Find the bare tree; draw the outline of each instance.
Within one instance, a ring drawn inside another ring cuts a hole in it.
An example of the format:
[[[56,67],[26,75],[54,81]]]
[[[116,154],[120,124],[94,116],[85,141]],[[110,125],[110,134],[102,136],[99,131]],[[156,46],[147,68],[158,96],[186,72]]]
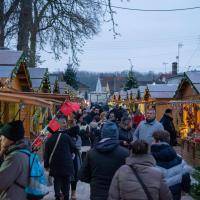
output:
[[[33,20],[31,32],[30,49],[30,66],[35,66],[37,61],[36,57],[36,53],[37,47],[44,50],[47,45],[47,43],[50,44],[51,49],[54,54],[56,59],[60,58],[62,52],[67,53],[70,49],[72,56],[73,62],[77,62],[77,52],[81,51],[81,48],[84,43],[84,39],[90,38],[93,35],[97,33],[99,25],[99,20],[101,12],[101,6],[91,0],[73,0],[69,1],[61,0],[53,0],[43,1],[43,2],[35,0],[33,8]]]
[[[14,28],[15,29],[12,23],[10,22],[13,20],[13,16],[14,16],[18,7],[20,0],[0,0],[0,47],[4,47],[5,45],[5,39],[11,36],[13,36],[14,32]]]
[[[0,0],[0,46],[4,46],[5,39],[11,37],[9,36],[17,35],[17,49],[22,50],[28,55],[30,67],[35,67],[38,60],[37,54],[38,50],[44,50],[50,47],[55,56],[56,60],[60,58],[62,53],[72,54],[71,55],[73,63],[78,63],[78,58],[77,53],[82,51],[82,47],[85,43],[85,40],[90,38],[99,31],[100,23],[103,16],[110,16],[107,21],[112,22],[112,30],[115,38],[118,34],[115,28],[117,25],[114,20],[114,15],[115,13],[112,9],[111,0],[37,0],[6,0],[6,4],[4,0]]]
[[[18,35],[17,50],[21,50],[25,52],[24,53],[28,55],[29,50],[29,46],[30,32],[32,23],[32,0],[20,0],[20,12],[18,26]]]

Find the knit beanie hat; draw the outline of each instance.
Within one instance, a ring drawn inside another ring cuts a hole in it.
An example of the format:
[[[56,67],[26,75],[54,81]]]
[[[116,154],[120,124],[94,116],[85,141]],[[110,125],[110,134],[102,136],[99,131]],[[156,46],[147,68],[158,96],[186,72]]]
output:
[[[108,122],[105,122],[101,131],[101,136],[102,140],[104,138],[119,139],[119,133],[118,128],[115,123],[111,121],[106,121]]]
[[[24,133],[25,133],[23,125],[23,122],[19,120],[15,121],[13,121],[6,124],[0,129],[0,135],[2,135],[9,139],[10,140],[15,141],[15,142],[24,138]]]

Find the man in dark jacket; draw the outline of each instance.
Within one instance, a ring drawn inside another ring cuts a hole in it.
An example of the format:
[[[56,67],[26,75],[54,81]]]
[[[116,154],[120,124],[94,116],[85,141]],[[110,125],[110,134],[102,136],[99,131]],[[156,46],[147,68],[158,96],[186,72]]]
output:
[[[177,137],[175,128],[173,122],[172,109],[166,109],[166,110],[161,120],[160,121],[164,128],[164,129],[170,133],[170,145],[175,146],[177,144],[177,140],[176,136]]]
[[[57,132],[53,134],[51,138],[48,139],[45,145],[44,162],[44,167],[48,169],[49,167],[50,169],[50,176],[54,176],[54,187],[56,200],[60,200],[60,191],[61,189],[64,196],[64,200],[69,200],[70,179],[74,172],[72,156],[72,153],[75,152],[76,148],[75,144],[73,142],[68,134],[67,135],[63,129],[62,128],[62,133],[52,157],[51,161],[49,164],[49,160],[52,153],[57,140],[60,133],[60,131]],[[64,118],[63,118],[61,123],[66,123]]]
[[[118,138],[119,138],[118,128],[117,128],[116,124],[108,120],[103,126],[101,134],[101,140],[94,147],[94,148],[89,151],[79,173],[80,180],[84,182],[90,183],[91,191],[90,196],[91,200],[107,200],[108,196],[109,187],[112,180],[112,178],[115,173],[117,169],[125,163],[125,158],[129,155],[128,150],[120,146]]]

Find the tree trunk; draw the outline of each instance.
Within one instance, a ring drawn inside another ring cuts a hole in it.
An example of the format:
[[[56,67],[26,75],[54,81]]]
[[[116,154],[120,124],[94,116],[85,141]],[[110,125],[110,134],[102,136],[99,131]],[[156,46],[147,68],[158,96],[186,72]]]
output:
[[[19,21],[18,25],[19,29],[18,34],[18,38],[17,49],[20,50],[24,51],[25,54],[28,55],[29,49],[29,43],[30,33],[32,21],[32,0],[21,0],[20,5],[21,10],[20,11]]]
[[[37,32],[35,28],[33,28],[31,32],[30,45],[30,52],[29,63],[29,67],[36,67],[36,54],[37,42],[36,44],[37,40]]]
[[[5,38],[4,27],[4,0],[0,0],[0,47],[4,47]]]

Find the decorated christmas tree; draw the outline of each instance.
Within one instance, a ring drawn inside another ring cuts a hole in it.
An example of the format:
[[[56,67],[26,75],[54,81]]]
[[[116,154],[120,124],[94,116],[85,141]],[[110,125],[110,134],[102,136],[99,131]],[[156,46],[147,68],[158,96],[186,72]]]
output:
[[[127,79],[125,85],[124,89],[127,90],[129,90],[133,88],[138,88],[138,85],[137,80],[133,71],[132,66],[131,69],[128,73]]]

